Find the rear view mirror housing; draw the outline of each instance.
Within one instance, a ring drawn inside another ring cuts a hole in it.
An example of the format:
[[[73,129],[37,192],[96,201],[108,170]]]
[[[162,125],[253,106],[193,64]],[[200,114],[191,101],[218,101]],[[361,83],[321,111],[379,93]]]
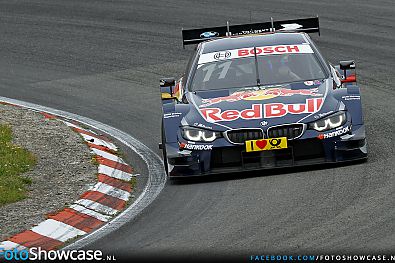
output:
[[[343,71],[343,75],[341,79],[341,83],[356,83],[356,65],[354,60],[348,60],[346,61],[340,61],[339,64],[339,69]]]
[[[340,61],[339,63],[341,71],[342,70],[355,69],[355,61],[353,60],[350,60],[346,61]]]
[[[164,78],[160,79],[160,87],[168,87],[175,86],[175,78]]]
[[[161,100],[175,99],[173,92],[175,85],[175,79],[173,78],[163,78],[159,81],[160,83]]]

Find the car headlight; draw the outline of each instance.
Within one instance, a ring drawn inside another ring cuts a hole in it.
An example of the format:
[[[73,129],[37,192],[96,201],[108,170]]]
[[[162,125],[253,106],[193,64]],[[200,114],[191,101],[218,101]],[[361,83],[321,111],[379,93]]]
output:
[[[211,142],[218,138],[222,136],[220,132],[213,131],[209,130],[192,127],[182,127],[181,129],[181,133],[183,138],[189,141],[202,142]]]
[[[342,126],[346,121],[346,113],[343,111],[339,111],[327,117],[321,119],[314,122],[309,123],[309,128],[318,131],[324,131],[333,129]]]

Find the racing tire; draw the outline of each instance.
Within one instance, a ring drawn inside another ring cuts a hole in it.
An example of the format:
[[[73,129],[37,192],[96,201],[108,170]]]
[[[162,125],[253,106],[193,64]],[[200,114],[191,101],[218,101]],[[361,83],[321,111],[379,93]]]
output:
[[[161,131],[161,135],[162,147],[163,163],[165,171],[167,176],[169,176],[168,169],[167,155],[166,150],[166,139],[165,134],[163,121],[162,120]]]

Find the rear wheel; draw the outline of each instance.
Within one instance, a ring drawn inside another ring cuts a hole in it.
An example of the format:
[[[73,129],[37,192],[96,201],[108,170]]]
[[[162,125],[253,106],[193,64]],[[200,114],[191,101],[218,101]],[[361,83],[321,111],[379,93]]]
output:
[[[168,164],[167,160],[166,145],[166,139],[165,134],[163,121],[162,120],[161,132],[162,148],[163,159],[163,163],[165,170],[167,177],[168,175]]]

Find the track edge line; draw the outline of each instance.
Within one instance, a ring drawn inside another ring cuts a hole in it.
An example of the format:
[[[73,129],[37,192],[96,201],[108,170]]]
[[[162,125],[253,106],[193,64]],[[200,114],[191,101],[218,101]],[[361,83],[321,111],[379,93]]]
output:
[[[148,177],[146,185],[144,189],[137,199],[133,203],[114,218],[101,227],[61,249],[62,250],[69,250],[80,249],[94,242],[118,229],[128,222],[132,221],[138,215],[150,204],[155,200],[164,187],[167,179],[163,169],[161,158],[144,144],[130,135],[118,129],[108,125],[80,115],[40,105],[24,101],[3,97],[0,96],[0,101],[3,102],[41,112],[46,112],[53,115],[78,122],[84,124],[109,135],[125,145],[138,155],[144,162],[148,170]]]

